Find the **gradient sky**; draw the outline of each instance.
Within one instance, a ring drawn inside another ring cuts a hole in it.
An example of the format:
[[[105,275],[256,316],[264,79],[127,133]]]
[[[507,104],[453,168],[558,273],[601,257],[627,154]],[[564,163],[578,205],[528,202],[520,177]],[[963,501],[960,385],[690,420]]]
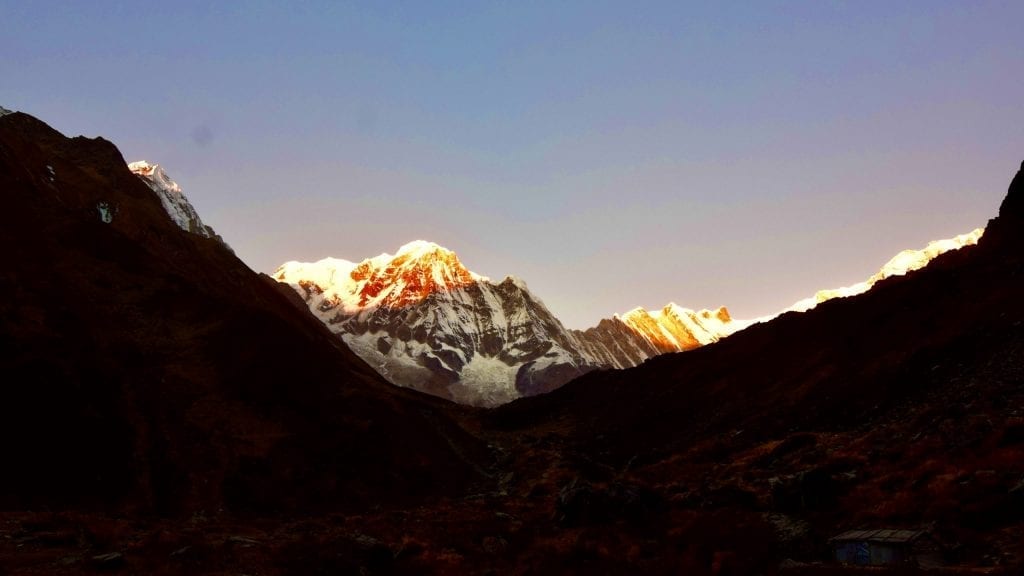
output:
[[[636,306],[659,308],[671,300],[691,309],[727,305],[738,318],[773,313],[818,290],[864,280],[899,250],[972,230],[993,217],[1024,152],[1024,2],[507,2],[225,3],[201,2],[0,2],[0,106],[32,113],[68,135],[101,135],[118,145],[127,159],[160,162],[204,217],[254,270],[269,272],[286,260],[370,257],[421,237],[454,249],[470,269],[498,280],[509,273],[521,277],[568,326],[580,328]]]

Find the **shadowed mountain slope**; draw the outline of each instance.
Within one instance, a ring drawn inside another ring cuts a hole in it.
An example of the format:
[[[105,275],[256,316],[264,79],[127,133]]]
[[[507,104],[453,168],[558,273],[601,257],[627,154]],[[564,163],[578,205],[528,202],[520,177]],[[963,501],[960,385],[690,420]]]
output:
[[[237,512],[361,508],[376,501],[409,502],[465,491],[481,478],[478,466],[488,458],[486,450],[453,421],[457,408],[390,386],[272,281],[251,271],[217,240],[182,231],[169,217],[157,196],[126,165],[118,150],[104,139],[67,138],[29,115],[15,113],[0,117],[0,193],[7,218],[0,230],[5,265],[0,269],[0,449],[5,459],[0,479],[0,508],[83,506],[143,510],[172,514],[226,507]]]

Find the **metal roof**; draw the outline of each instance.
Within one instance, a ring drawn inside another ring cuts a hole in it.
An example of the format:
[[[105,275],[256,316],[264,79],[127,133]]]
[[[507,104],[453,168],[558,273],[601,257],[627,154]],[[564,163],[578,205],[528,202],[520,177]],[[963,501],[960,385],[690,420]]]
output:
[[[910,543],[925,535],[926,531],[918,530],[876,529],[870,530],[851,530],[843,533],[830,539],[830,542],[869,541],[870,542],[887,543]]]

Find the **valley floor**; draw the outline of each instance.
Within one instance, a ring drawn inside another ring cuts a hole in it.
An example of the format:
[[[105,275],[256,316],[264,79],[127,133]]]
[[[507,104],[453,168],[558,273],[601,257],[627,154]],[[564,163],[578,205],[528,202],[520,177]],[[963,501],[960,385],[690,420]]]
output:
[[[1024,520],[1013,488],[1003,480],[1024,474],[1015,448],[1005,446],[969,464],[993,468],[948,476],[915,456],[881,447],[869,459],[850,456],[895,430],[884,426],[874,434],[801,433],[768,443],[703,446],[650,465],[632,461],[622,468],[592,459],[564,440],[571,431],[550,428],[521,432],[485,431],[499,455],[481,492],[413,508],[371,510],[363,513],[281,518],[240,518],[216,511],[175,519],[114,517],[91,513],[41,511],[0,513],[0,573],[26,575],[66,575],[105,572],[132,574],[705,574],[878,575],[920,573],[909,569],[857,569],[832,564],[827,539],[850,525],[918,525],[927,518],[946,520],[931,524],[950,565],[933,574],[1019,574],[1024,560]],[[971,418],[958,422],[967,445],[1016,435],[1015,427],[981,431]],[[948,467],[966,466],[971,448],[950,447]],[[938,494],[939,488],[952,491],[944,501]]]

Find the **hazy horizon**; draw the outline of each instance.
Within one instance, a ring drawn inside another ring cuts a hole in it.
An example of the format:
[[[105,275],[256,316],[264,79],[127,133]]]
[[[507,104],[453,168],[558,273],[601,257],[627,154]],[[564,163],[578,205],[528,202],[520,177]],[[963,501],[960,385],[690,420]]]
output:
[[[656,310],[671,301],[693,309],[727,306],[737,318],[771,314],[815,292],[864,280],[896,253],[981,227],[994,215],[1024,154],[1024,131],[1020,130],[1024,41],[1016,31],[1024,6],[1016,3],[799,3],[749,8],[655,3],[641,7],[599,3],[370,7],[253,3],[242,9],[186,4],[1,3],[0,106],[33,114],[67,135],[101,136],[115,142],[127,159],[163,164],[201,214],[253,269],[268,273],[287,260],[313,261],[328,256],[358,261],[422,238],[456,251],[468,269],[496,280],[510,274],[521,278],[569,328],[584,328],[638,306]]]

